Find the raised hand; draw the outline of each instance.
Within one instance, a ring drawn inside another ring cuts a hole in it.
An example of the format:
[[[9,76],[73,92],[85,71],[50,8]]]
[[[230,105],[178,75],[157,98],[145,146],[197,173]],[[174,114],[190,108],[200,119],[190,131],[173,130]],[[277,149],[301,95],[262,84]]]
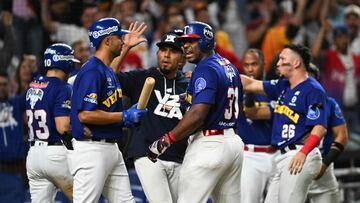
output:
[[[139,25],[137,21],[132,23],[131,23],[128,30],[131,32],[127,34],[123,37],[124,46],[126,46],[130,49],[135,46],[143,42],[144,42],[148,41],[143,37],[142,36],[145,31],[147,27],[144,22],[140,24]]]

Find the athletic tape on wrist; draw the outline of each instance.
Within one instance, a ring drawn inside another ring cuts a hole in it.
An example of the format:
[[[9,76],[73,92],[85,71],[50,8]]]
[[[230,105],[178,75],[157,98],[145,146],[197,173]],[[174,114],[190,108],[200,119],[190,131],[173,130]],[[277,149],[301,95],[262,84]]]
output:
[[[174,137],[171,131],[166,134],[166,135],[169,139],[170,143],[171,144],[177,141],[175,135]]]
[[[314,134],[310,134],[304,145],[301,149],[300,151],[302,152],[306,155],[312,151],[320,142],[320,137]]]

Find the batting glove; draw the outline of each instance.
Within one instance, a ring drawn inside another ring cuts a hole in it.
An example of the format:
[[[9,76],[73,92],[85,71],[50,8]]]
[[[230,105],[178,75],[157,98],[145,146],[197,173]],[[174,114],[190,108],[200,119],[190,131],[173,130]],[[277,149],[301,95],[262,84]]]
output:
[[[137,104],[134,104],[133,106],[126,110],[122,112],[122,118],[123,122],[126,127],[134,127],[140,122],[140,118],[148,111],[145,107],[145,109],[137,109]]]
[[[155,163],[156,162],[158,157],[166,151],[166,149],[170,147],[170,145],[176,141],[175,137],[173,136],[171,132],[169,132],[163,136],[158,140],[157,140],[150,145],[147,152],[147,155],[150,160]]]

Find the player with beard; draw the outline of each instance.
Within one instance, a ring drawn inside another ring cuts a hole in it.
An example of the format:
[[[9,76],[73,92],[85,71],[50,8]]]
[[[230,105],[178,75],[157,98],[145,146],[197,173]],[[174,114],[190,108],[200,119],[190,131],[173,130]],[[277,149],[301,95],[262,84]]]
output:
[[[163,35],[160,42],[157,43],[158,48],[157,55],[158,66],[146,70],[134,71],[123,73],[119,73],[118,76],[124,95],[130,98],[132,105],[138,101],[144,83],[147,77],[154,77],[156,82],[153,93],[152,93],[147,107],[149,111],[141,118],[141,125],[131,130],[132,138],[129,143],[128,154],[134,161],[135,168],[147,198],[152,203],[167,203],[176,202],[179,171],[184,155],[187,143],[186,139],[173,145],[161,156],[155,164],[146,157],[147,146],[161,137],[161,135],[172,129],[183,117],[184,110],[181,106],[180,101],[180,95],[186,92],[188,81],[179,69],[182,68],[185,62],[181,43],[174,42],[179,32],[172,31]],[[155,181],[157,184],[154,188]]]

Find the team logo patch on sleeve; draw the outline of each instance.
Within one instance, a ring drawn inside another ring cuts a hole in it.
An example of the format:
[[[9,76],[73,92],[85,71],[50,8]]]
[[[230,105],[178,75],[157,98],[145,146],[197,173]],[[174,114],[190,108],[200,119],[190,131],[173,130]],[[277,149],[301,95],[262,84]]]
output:
[[[204,78],[200,77],[201,78],[197,78],[195,82],[195,93],[199,93],[201,91],[206,88],[206,80]]]
[[[89,102],[94,104],[98,104],[97,99],[97,94],[96,93],[92,93],[87,95],[86,96],[84,99],[84,101]]]
[[[335,109],[335,116],[340,119],[343,119],[344,118],[341,110],[339,106],[336,104]]]
[[[67,100],[63,102],[61,106],[62,108],[71,109],[71,101],[69,100]]]
[[[310,105],[308,109],[307,116],[307,118],[311,120],[315,120],[319,118],[320,116],[320,111],[318,106],[316,105]]]

